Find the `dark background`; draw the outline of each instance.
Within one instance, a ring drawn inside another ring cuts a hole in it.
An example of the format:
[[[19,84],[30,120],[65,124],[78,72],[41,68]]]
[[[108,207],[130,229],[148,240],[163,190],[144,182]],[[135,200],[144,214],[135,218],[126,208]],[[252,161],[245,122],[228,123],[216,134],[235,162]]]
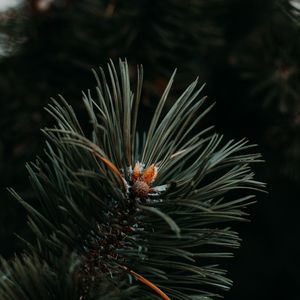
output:
[[[22,250],[22,243],[15,237],[14,232],[27,237],[25,212],[7,192],[5,187],[12,186],[26,199],[30,199],[31,191],[27,178],[25,164],[43,151],[43,137],[39,128],[50,125],[52,120],[42,108],[60,92],[81,114],[81,91],[94,87],[95,83],[90,69],[105,65],[109,58],[127,57],[134,76],[134,65],[141,62],[145,67],[145,80],[143,98],[143,112],[146,119],[157,102],[173,69],[178,67],[178,73],[173,92],[174,99],[197,75],[201,82],[206,82],[205,94],[209,96],[209,103],[216,102],[215,110],[206,118],[207,124],[215,124],[217,131],[223,133],[229,138],[247,137],[263,155],[265,163],[255,166],[256,178],[267,183],[268,194],[258,194],[258,202],[249,209],[251,223],[233,224],[243,240],[241,249],[235,251],[235,258],[220,263],[227,268],[234,283],[232,290],[225,295],[225,299],[299,299],[297,288],[299,284],[299,226],[298,209],[300,177],[300,15],[296,7],[296,1],[246,0],[167,0],[163,1],[137,0],[118,1],[88,0],[44,0],[20,1],[21,5],[0,11],[0,198],[0,254],[7,258]]]

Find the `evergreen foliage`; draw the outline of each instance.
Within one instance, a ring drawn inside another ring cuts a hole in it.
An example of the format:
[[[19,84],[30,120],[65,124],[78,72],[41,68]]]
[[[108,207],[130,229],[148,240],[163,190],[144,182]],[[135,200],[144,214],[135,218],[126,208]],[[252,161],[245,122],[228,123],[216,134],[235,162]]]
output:
[[[39,258],[36,254],[32,255],[25,254],[9,263],[4,260],[0,262],[1,267],[0,276],[1,276],[0,287],[0,297],[4,300],[20,299],[25,300],[34,300],[43,299],[47,300],[62,299],[68,300],[73,299],[82,299],[80,293],[79,287],[80,277],[80,258],[73,254],[59,258],[53,256],[49,259],[49,263]],[[126,299],[130,299],[129,296],[133,295],[134,290],[125,288],[121,290],[110,284],[104,277],[97,276],[98,283],[97,296],[90,293],[91,299],[107,300],[111,299],[115,300]],[[121,281],[119,286],[122,287]]]
[[[108,57],[128,57],[132,63],[129,67],[130,75],[135,76],[135,62],[142,63],[146,70],[140,109],[142,113],[137,126],[140,133],[145,130],[149,116],[168,82],[168,78],[174,67],[179,68],[172,91],[163,110],[164,114],[186,85],[198,74],[201,82],[207,82],[207,93],[219,102],[208,118],[226,137],[237,139],[246,135],[253,142],[260,145],[259,150],[267,162],[262,168],[255,169],[259,177],[268,182],[270,195],[255,208],[255,219],[251,226],[240,224],[235,227],[245,239],[245,246],[240,250],[237,259],[226,264],[230,277],[237,283],[228,295],[229,299],[262,299],[279,297],[293,299],[297,284],[297,268],[294,267],[298,257],[299,249],[293,242],[297,233],[297,214],[300,172],[299,87],[299,11],[298,0],[210,0],[184,1],[176,0],[158,1],[138,0],[123,1],[113,0],[19,0],[24,4],[7,12],[0,10],[0,177],[0,254],[8,258],[22,251],[24,244],[13,235],[14,231],[32,241],[32,233],[26,224],[25,210],[6,191],[6,186],[13,186],[25,202],[40,211],[38,200],[25,180],[26,173],[25,162],[34,160],[36,153],[49,163],[42,152],[42,140],[39,127],[52,127],[53,119],[41,109],[48,103],[49,97],[60,91],[76,111],[76,115],[89,140],[89,126],[85,125],[87,117],[77,88],[88,89],[91,83],[91,68],[105,63]],[[205,128],[207,124],[204,118],[200,127]],[[257,266],[262,266],[261,272],[257,273]],[[215,246],[207,246],[209,251]],[[275,281],[277,289],[272,289]]]
[[[219,258],[232,257],[231,249],[239,247],[239,236],[229,226],[228,222],[246,220],[244,208],[252,202],[254,195],[248,191],[262,189],[265,185],[255,180],[249,164],[260,161],[260,154],[248,154],[252,146],[245,140],[225,142],[223,136],[213,133],[211,128],[201,129],[202,118],[213,108],[205,106],[205,97],[198,99],[203,86],[198,87],[198,79],[189,85],[168,111],[164,108],[175,76],[174,72],[157,106],[147,132],[139,132],[139,121],[143,116],[139,108],[142,93],[143,71],[141,67],[137,68],[137,85],[131,88],[128,63],[120,60],[118,72],[112,62],[108,64],[106,72],[100,68],[100,78],[95,72],[97,83],[95,93],[88,91],[82,95],[90,126],[82,126],[73,109],[62,97],[48,106],[47,110],[56,121],[56,127],[44,129],[47,140],[44,158],[37,157],[36,162],[27,165],[31,183],[39,205],[23,200],[14,190],[10,191],[28,212],[28,224],[36,238],[36,242],[26,242],[30,254],[16,259],[9,265],[4,260],[0,288],[0,294],[6,299],[40,299],[43,294],[52,299],[63,297],[70,299],[103,299],[104,284],[111,285],[125,297],[124,291],[132,292],[128,299],[212,299],[231,286],[231,281],[225,276],[226,272],[218,267]],[[35,295],[34,286],[39,288]]]

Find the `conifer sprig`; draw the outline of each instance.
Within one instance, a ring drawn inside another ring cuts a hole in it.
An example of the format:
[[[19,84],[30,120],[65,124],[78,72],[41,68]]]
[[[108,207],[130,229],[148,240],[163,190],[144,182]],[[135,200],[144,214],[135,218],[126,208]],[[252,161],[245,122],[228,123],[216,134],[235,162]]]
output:
[[[94,278],[104,278],[118,288],[137,287],[138,294],[131,295],[129,299],[207,299],[217,297],[220,290],[227,290],[231,284],[224,271],[217,266],[218,259],[232,255],[229,249],[239,247],[239,236],[224,222],[245,220],[246,214],[243,210],[254,199],[249,190],[261,190],[265,185],[256,181],[249,165],[260,160],[260,154],[247,154],[251,147],[246,140],[224,142],[224,137],[210,132],[212,128],[200,129],[200,121],[213,107],[204,108],[205,98],[198,99],[203,86],[199,88],[197,79],[185,90],[168,112],[164,115],[164,106],[174,80],[174,72],[158,104],[147,132],[140,132],[137,119],[142,117],[138,107],[141,100],[143,72],[140,66],[137,70],[137,84],[134,93],[131,87],[127,62],[119,60],[119,73],[113,63],[109,62],[107,75],[100,68],[100,79],[96,73],[97,84],[95,96],[89,91],[83,94],[83,100],[90,120],[91,132],[80,124],[72,107],[61,97],[60,101],[54,101],[47,109],[57,122],[56,127],[44,130],[47,140],[46,159],[37,158],[36,162],[27,166],[33,187],[39,200],[38,208],[25,201],[13,191],[14,195],[29,213],[29,225],[37,237],[39,255],[48,262],[49,257],[63,257],[63,249],[76,254],[81,262],[78,271],[80,299],[98,299],[95,293],[103,281]],[[22,261],[17,260],[16,265],[23,265]],[[32,252],[38,247],[31,244]],[[3,289],[7,285],[2,282]]]
[[[26,300],[35,300],[39,299],[48,300],[61,299],[65,300],[76,299],[80,299],[81,295],[80,286],[80,266],[81,262],[79,257],[75,254],[65,255],[59,258],[52,256],[46,261],[42,259],[36,254],[31,255],[25,254],[20,257],[15,258],[11,263],[1,259],[0,264],[0,299],[5,300],[19,299]],[[100,274],[97,278],[97,289],[93,294],[93,299],[110,300],[130,299],[135,292],[133,287],[127,289],[121,281],[118,287],[114,286]]]

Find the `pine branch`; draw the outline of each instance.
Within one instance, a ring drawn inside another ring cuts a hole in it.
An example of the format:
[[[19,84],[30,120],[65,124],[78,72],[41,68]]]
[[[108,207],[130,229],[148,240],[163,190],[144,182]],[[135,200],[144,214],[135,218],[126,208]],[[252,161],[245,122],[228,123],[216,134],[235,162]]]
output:
[[[261,161],[260,154],[248,154],[249,148],[254,147],[245,140],[224,142],[222,136],[211,133],[211,129],[199,130],[201,121],[211,108],[204,108],[205,98],[198,98],[203,87],[198,88],[197,80],[186,89],[164,116],[163,108],[172,85],[174,73],[163,94],[144,138],[137,125],[142,83],[142,68],[138,67],[138,80],[135,95],[131,88],[127,61],[119,61],[119,72],[111,61],[108,65],[108,75],[100,68],[100,79],[97,74],[96,97],[89,91],[83,94],[83,99],[90,121],[92,131],[84,130],[71,106],[62,98],[46,108],[57,122],[56,127],[43,130],[48,140],[45,152],[46,159],[37,158],[37,162],[27,165],[32,186],[39,201],[39,207],[22,200],[15,191],[10,190],[28,212],[28,224],[37,237],[39,255],[48,261],[50,257],[63,257],[63,248],[76,253],[80,260],[79,273],[79,287],[80,299],[92,299],[88,294],[98,291],[102,285],[93,279],[99,276],[108,280],[119,289],[136,286],[137,294],[131,295],[129,299],[208,299],[218,297],[219,291],[228,289],[232,282],[225,277],[226,272],[216,265],[220,258],[232,256],[230,249],[239,247],[239,236],[224,223],[245,220],[244,208],[254,201],[248,190],[261,190],[265,185],[255,180],[249,164]],[[17,260],[15,264],[30,268],[24,261]],[[36,249],[36,244],[30,244],[32,249]]]
[[[1,259],[0,264],[0,298],[4,300],[35,300],[46,299],[44,300],[63,299],[67,300],[74,299],[82,299],[80,295],[80,286],[83,274],[80,268],[81,262],[79,257],[74,254],[67,256],[63,256],[59,259],[53,256],[47,262],[39,258],[37,254],[30,255],[26,254],[9,262]],[[100,300],[105,300],[114,299],[112,300],[129,299],[134,293],[134,289],[129,289],[123,288],[122,291],[114,286],[105,278],[100,274],[95,279],[97,281],[97,293],[93,292],[89,293],[89,299]],[[122,287],[121,281],[119,286]]]

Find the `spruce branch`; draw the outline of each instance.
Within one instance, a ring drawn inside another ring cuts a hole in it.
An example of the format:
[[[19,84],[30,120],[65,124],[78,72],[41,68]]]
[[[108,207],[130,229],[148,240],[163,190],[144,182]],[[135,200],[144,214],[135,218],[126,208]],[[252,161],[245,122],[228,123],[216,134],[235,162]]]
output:
[[[11,189],[12,193],[28,212],[28,224],[37,237],[37,245],[31,243],[31,252],[36,251],[49,265],[49,260],[64,258],[63,248],[79,257],[78,281],[79,295],[71,299],[98,299],[97,293],[103,281],[94,279],[100,277],[119,289],[136,288],[130,299],[211,299],[219,296],[220,291],[229,289],[231,282],[226,276],[226,272],[218,267],[219,258],[232,257],[230,248],[238,248],[240,240],[237,233],[224,224],[228,222],[246,220],[244,208],[254,201],[251,191],[262,190],[265,185],[255,180],[250,164],[261,161],[260,154],[249,154],[250,145],[246,140],[224,142],[224,137],[212,132],[212,128],[199,130],[202,119],[213,107],[205,108],[205,98],[198,98],[204,86],[198,87],[197,79],[184,91],[168,112],[164,114],[164,105],[172,86],[175,72],[172,76],[158,104],[146,135],[139,131],[138,120],[141,116],[139,109],[141,96],[143,72],[142,67],[137,68],[137,87],[132,92],[127,62],[119,60],[119,71],[111,61],[107,67],[107,73],[100,68],[100,77],[95,73],[97,83],[95,96],[89,91],[83,94],[83,99],[90,122],[91,131],[81,125],[72,107],[62,98],[46,107],[56,121],[56,126],[43,131],[47,139],[45,159],[37,158],[36,162],[27,165],[30,179],[40,206],[35,206],[25,201]],[[17,259],[14,264],[26,268],[31,265]],[[0,294],[6,292],[6,285],[2,282]],[[55,276],[61,274],[61,270],[54,270]],[[5,266],[4,275],[9,270]]]

